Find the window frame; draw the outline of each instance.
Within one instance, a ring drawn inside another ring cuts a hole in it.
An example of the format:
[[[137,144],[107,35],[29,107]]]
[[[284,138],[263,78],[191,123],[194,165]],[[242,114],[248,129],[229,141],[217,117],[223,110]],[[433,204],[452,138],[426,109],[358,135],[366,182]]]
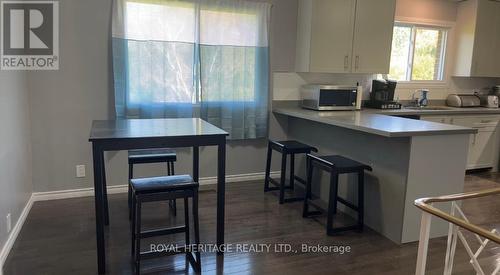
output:
[[[450,40],[454,26],[453,22],[429,20],[418,20],[410,18],[395,18],[394,27],[400,26],[405,27],[411,27],[411,35],[409,60],[411,57],[411,61],[407,70],[406,80],[398,80],[398,83],[408,87],[425,85],[430,86],[448,86],[448,70],[447,70]],[[411,80],[413,71],[414,55],[414,51],[416,43],[416,31],[418,28],[433,29],[444,31],[444,37],[441,49],[441,57],[439,68],[439,72],[440,80]]]

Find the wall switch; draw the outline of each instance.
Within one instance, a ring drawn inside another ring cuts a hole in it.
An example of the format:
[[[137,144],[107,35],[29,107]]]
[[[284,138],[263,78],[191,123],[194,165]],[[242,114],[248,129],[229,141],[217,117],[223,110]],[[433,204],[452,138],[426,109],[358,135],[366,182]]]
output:
[[[81,178],[85,177],[85,165],[77,165],[76,168],[76,176],[77,178]]]
[[[11,231],[12,224],[11,223],[11,213],[8,213],[6,217],[6,223],[7,229],[7,233]]]

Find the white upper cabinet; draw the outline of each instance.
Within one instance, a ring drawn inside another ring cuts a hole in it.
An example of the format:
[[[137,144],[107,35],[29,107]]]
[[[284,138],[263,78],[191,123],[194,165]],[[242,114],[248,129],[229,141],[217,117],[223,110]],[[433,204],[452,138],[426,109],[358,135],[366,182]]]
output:
[[[353,49],[353,72],[360,73],[381,73],[385,74],[389,73],[394,22],[396,1],[392,0],[356,0],[356,13]]]
[[[500,53],[498,50],[500,46],[500,2],[488,0],[470,0],[460,3],[457,16],[457,47],[455,59],[455,65],[454,76],[460,76],[489,77],[500,77]]]
[[[389,70],[395,7],[395,0],[299,0],[298,24],[297,35],[296,72],[353,73],[388,73]]]

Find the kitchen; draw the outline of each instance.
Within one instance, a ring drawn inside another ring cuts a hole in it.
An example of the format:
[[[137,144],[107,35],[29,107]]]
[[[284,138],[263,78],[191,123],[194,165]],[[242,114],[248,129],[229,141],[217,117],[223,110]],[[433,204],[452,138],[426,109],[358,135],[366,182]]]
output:
[[[241,0],[229,1],[58,0],[57,7],[59,66],[56,70],[0,71],[4,101],[2,120],[7,130],[2,140],[13,147],[2,149],[1,185],[5,190],[0,207],[0,263],[3,274],[60,274],[219,273],[364,274],[368,273],[421,274],[453,271],[469,273],[498,268],[496,251],[499,221],[497,196],[500,149],[500,109],[498,105],[500,70],[500,2],[485,0]],[[489,240],[481,256],[470,257],[465,247],[453,246],[463,233],[468,241],[474,235]],[[414,200],[426,198],[437,199],[454,194],[461,197],[489,195],[475,201],[437,203],[431,211]],[[465,213],[470,219],[465,226],[440,213]],[[142,231],[142,226],[173,225],[177,227]],[[156,194],[154,183],[175,186]],[[139,206],[148,200],[163,200],[160,204]],[[187,235],[167,238],[159,235],[183,232]],[[165,254],[154,261],[147,253]]]

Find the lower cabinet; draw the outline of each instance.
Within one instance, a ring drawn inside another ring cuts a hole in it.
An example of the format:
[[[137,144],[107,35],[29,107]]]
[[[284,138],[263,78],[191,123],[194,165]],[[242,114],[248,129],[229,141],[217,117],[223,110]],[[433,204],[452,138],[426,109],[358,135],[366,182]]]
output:
[[[462,116],[455,115],[453,116],[421,116],[421,120],[450,124],[473,128],[479,131],[475,134],[471,134],[469,147],[469,151],[467,165],[467,169],[493,168],[498,170],[498,164],[500,152],[500,134],[499,127],[500,116],[492,115],[478,115]]]

